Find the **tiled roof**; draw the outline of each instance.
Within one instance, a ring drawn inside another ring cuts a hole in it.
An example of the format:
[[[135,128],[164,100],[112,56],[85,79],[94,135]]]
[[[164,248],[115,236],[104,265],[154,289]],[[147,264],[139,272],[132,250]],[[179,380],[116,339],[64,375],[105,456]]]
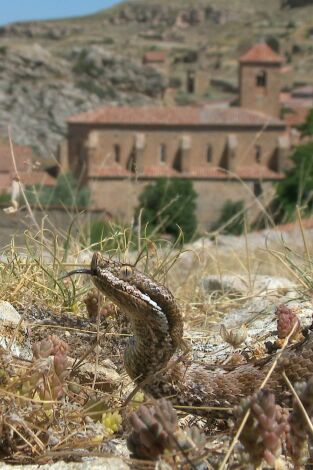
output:
[[[176,170],[165,165],[156,165],[154,166],[146,166],[142,172],[136,174],[137,177],[142,178],[173,177],[203,179],[235,179],[237,178],[250,180],[253,179],[258,179],[279,180],[283,178],[282,174],[273,171],[264,166],[258,165],[245,166],[236,168],[233,172],[229,172],[219,167],[194,167],[188,172],[183,173]],[[136,176],[135,174],[127,170],[117,171],[117,167],[111,167],[95,169],[95,168],[89,173],[89,177],[94,178],[100,177],[111,178],[128,177],[128,178]]]
[[[149,51],[145,53],[143,57],[143,62],[146,63],[163,63],[166,59],[166,53],[162,51]]]
[[[275,52],[265,43],[260,43],[255,45],[250,49],[245,54],[240,57],[239,61],[242,63],[251,62],[274,63],[283,63],[283,58]]]
[[[105,107],[71,116],[68,120],[69,123],[84,124],[123,125],[139,125],[178,126],[184,125],[189,126],[261,126],[274,125],[283,126],[284,122],[263,113],[238,107],[222,108],[205,105],[200,107],[183,106],[165,107]]]
[[[132,175],[132,173],[128,170],[120,166],[102,166],[97,168],[93,166],[92,165],[89,169],[88,174],[89,177],[108,177],[112,176],[119,177],[128,177]]]
[[[285,108],[307,108],[311,109],[313,106],[313,98],[302,98],[290,97],[289,99],[287,98],[282,102]]]
[[[297,97],[302,97],[313,98],[313,86],[309,86],[309,85],[307,86],[299,87],[293,90],[292,92],[292,96]]]
[[[245,179],[255,178],[258,179],[272,179],[279,180],[284,178],[284,174],[275,172],[264,166],[255,164],[255,165],[246,166],[242,167],[238,167],[235,172],[240,178]]]
[[[165,165],[154,165],[156,166],[150,165],[152,166],[146,166],[140,176],[149,177],[173,177],[182,176],[182,173],[181,173],[174,169]]]

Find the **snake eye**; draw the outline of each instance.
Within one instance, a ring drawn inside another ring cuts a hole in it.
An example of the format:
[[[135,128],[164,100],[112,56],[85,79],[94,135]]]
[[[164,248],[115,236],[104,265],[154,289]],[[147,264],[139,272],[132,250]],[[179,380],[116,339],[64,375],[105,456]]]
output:
[[[132,275],[132,271],[133,273],[132,267],[128,265],[125,265],[121,267],[120,271],[120,275],[123,280],[129,280]]]

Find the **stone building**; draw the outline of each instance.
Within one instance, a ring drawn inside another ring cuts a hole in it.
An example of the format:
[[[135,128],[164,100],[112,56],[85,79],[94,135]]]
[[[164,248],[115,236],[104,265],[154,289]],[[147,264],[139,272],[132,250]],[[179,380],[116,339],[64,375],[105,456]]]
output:
[[[242,200],[249,204],[275,181],[281,178],[289,145],[285,123],[278,118],[279,86],[281,58],[266,45],[262,44],[254,47],[240,59],[239,75],[240,79],[240,107],[222,108],[208,104],[196,107],[105,107],[73,116],[68,119],[68,165],[82,183],[90,185],[94,207],[106,209],[120,220],[130,221],[140,194],[146,184],[161,176],[192,179],[198,195],[197,203],[198,219],[202,227],[209,228],[227,199]]]

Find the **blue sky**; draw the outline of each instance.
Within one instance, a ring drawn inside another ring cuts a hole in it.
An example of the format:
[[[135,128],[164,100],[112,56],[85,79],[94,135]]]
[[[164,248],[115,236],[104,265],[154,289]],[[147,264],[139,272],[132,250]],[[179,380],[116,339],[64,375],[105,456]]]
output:
[[[95,12],[109,7],[119,2],[121,0],[0,0],[1,4],[0,11],[0,24],[4,24],[16,21],[25,21],[35,19],[49,19],[83,15]]]

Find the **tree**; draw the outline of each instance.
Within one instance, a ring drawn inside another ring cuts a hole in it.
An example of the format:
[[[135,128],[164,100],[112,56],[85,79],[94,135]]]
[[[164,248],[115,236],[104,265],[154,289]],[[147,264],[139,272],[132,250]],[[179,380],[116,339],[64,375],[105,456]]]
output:
[[[148,228],[153,229],[157,228],[159,232],[162,231],[172,235],[178,237],[181,229],[183,233],[185,241],[189,241],[196,232],[197,222],[195,213],[196,207],[196,199],[197,195],[195,191],[191,180],[158,178],[155,183],[146,186],[139,198],[139,206],[136,210],[136,216],[142,209],[142,225],[148,224]]]
[[[313,208],[313,142],[311,142],[297,147],[294,152],[291,158],[294,164],[293,167],[287,170],[285,179],[280,182],[277,186],[277,197],[280,208],[280,220],[291,220],[294,214],[296,205],[302,206],[306,214],[310,213]]]

